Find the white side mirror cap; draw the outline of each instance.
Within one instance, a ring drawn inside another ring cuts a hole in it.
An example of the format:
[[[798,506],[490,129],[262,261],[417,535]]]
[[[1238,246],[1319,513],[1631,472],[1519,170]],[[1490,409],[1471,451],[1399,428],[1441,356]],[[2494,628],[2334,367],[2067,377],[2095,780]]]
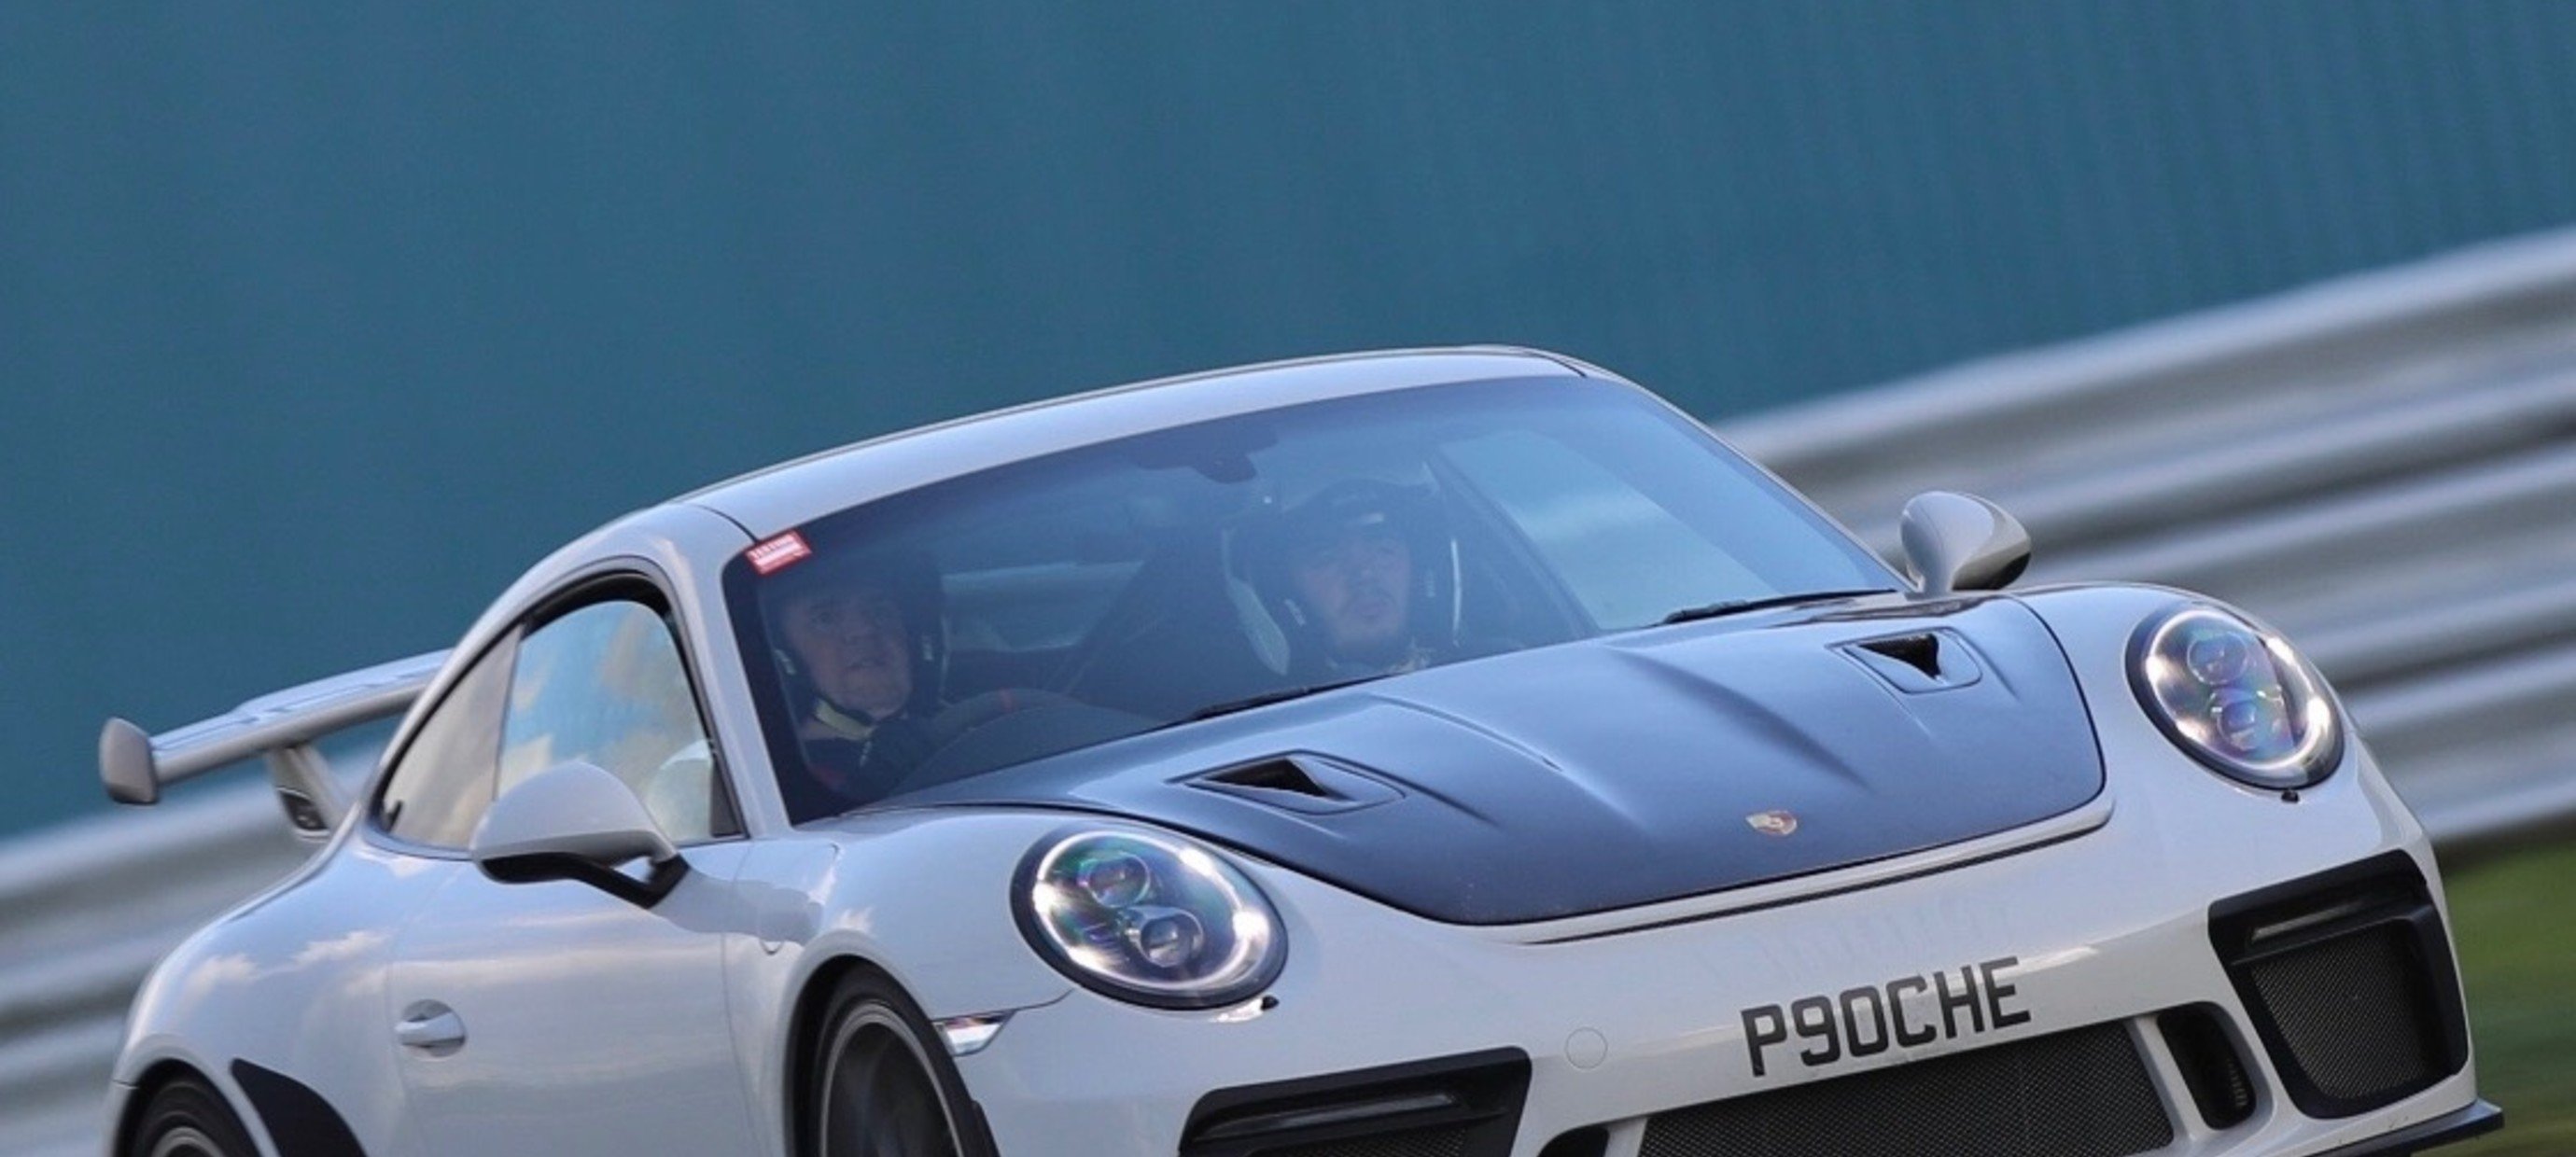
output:
[[[2026,569],[2031,557],[2031,540],[2025,528],[2005,510],[1982,498],[1954,492],[1932,491],[1917,495],[1906,504],[1900,519],[1900,535],[1909,568],[1924,596],[1941,596],[1964,590],[1995,590],[2007,586]]]
[[[509,864],[535,858],[570,859],[608,869],[641,857],[658,866],[678,854],[631,788],[610,773],[589,763],[573,762],[554,766],[507,790],[491,807],[469,844],[471,857],[497,878],[508,873]]]

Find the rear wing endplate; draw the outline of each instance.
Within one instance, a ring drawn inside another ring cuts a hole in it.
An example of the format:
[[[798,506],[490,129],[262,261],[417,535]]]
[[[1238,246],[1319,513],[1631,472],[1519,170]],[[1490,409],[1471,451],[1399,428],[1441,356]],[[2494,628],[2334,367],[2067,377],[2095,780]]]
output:
[[[230,712],[154,736],[121,717],[108,719],[99,738],[100,772],[110,798],[122,804],[156,804],[164,787],[253,756],[264,757],[291,823],[301,835],[317,839],[334,829],[348,806],[314,742],[330,734],[406,711],[446,661],[449,652],[438,651],[346,673],[252,699]]]

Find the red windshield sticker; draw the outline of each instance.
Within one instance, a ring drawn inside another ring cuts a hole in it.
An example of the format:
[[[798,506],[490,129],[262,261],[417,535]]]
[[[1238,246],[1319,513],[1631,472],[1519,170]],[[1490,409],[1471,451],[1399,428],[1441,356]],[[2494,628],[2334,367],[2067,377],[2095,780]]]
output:
[[[812,550],[798,532],[791,531],[754,545],[745,553],[759,575],[766,576],[811,556]]]

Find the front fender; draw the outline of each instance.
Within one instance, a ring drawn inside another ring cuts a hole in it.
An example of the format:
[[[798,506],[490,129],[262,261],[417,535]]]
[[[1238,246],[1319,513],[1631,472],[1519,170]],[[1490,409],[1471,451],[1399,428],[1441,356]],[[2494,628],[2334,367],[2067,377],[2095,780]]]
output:
[[[746,857],[737,886],[753,914],[753,932],[729,940],[725,962],[741,1065],[763,1134],[751,1152],[783,1152],[800,997],[854,959],[887,972],[933,1019],[1011,1012],[1058,1002],[1074,986],[1040,959],[1017,931],[1007,892],[1019,859],[1040,839],[1076,817],[1042,810],[919,809],[860,816],[758,843]]]

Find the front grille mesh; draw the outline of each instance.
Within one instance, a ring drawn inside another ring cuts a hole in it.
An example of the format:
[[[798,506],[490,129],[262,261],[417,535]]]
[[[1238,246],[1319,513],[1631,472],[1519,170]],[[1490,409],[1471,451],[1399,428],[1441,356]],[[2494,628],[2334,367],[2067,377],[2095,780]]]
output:
[[[1261,1150],[1261,1157],[1460,1157],[1464,1152],[1467,1134],[1465,1128],[1442,1126],[1395,1133]]]
[[[2173,1142],[2173,1127],[2126,1027],[2113,1023],[1656,1115],[1648,1125],[1640,1157],[1955,1157],[1963,1153],[1997,1157],[2124,1157],[2165,1147]]]
[[[2301,1070],[2321,1093],[2340,1100],[2363,1101],[2432,1081],[2439,1073],[2433,1027],[2421,1011],[2425,1004],[2420,967],[2411,958],[2405,926],[2389,924],[2345,935],[2255,964],[2250,970],[2251,981]]]

